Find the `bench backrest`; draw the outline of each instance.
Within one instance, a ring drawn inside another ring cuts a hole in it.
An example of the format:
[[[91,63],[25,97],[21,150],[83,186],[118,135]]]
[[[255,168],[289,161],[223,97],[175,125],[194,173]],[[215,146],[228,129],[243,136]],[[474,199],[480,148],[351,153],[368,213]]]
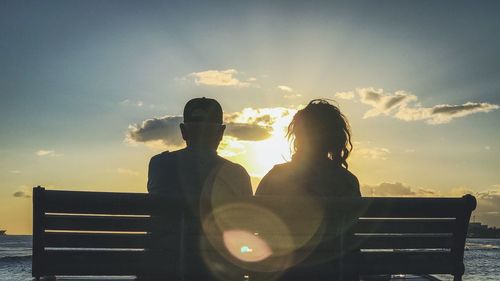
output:
[[[188,233],[186,226],[200,224],[199,218],[185,215],[183,208],[178,202],[152,197],[146,194],[134,193],[51,191],[38,187],[33,189],[33,276],[62,275],[181,275],[186,249],[181,245]],[[336,220],[336,233],[323,233],[324,237],[331,235],[336,237],[342,254],[341,265],[346,271],[358,274],[413,273],[440,273],[461,276],[464,270],[463,257],[466,233],[471,212],[475,207],[475,198],[469,195],[461,198],[394,198],[324,199],[324,205],[328,208],[322,220]],[[259,198],[255,204],[272,210],[288,204],[282,198],[264,198]],[[203,236],[201,228],[192,227],[190,234]],[[335,230],[327,228],[326,232]]]
[[[178,212],[175,205],[153,203],[151,198],[146,194],[99,192],[54,191],[38,187],[33,189],[33,264],[32,271],[34,277],[56,275],[135,275],[156,273],[161,274],[174,274],[177,265],[179,253],[177,247],[166,248],[162,251],[151,252],[143,251],[155,242],[152,232],[161,232],[166,236],[179,237],[178,226],[167,222],[178,222]],[[151,215],[156,213],[170,214],[172,220],[159,224],[155,223]]]
[[[364,198],[357,208],[360,213],[357,223],[351,230],[350,243],[355,246],[360,248],[361,252],[350,261],[353,268],[359,268],[360,274],[406,273],[449,274],[460,277],[464,274],[463,254],[468,225],[471,213],[476,208],[476,201],[473,196],[469,195],[460,198]]]
[[[341,276],[384,274],[452,274],[459,280],[464,272],[463,256],[467,230],[471,213],[476,208],[476,199],[471,195],[466,195],[460,198],[400,198],[378,197],[351,199],[319,199],[314,203],[324,207],[322,222],[327,225],[336,225],[336,228],[329,228],[322,235],[323,240],[333,239],[337,251],[342,258],[336,262],[340,263]],[[293,222],[304,218],[299,218],[311,205],[311,201],[301,205],[301,200],[296,200],[292,198],[268,198],[258,198],[262,204],[278,213],[287,221]]]

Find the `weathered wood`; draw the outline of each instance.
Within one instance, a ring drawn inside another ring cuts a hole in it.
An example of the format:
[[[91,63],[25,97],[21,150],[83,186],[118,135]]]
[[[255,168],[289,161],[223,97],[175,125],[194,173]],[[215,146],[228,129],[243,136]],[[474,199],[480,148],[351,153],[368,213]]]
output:
[[[227,273],[240,274],[244,264],[230,256],[225,250],[219,226],[259,233],[272,249],[282,254],[285,246],[284,237],[293,243],[308,241],[291,255],[306,257],[310,255],[323,258],[334,257],[336,265],[343,265],[333,269],[333,263],[322,267],[325,271],[313,270],[318,274],[332,275],[327,272],[339,270],[346,274],[433,273],[450,273],[460,277],[463,272],[463,250],[468,221],[476,203],[473,197],[455,198],[372,198],[350,199],[260,197],[244,202],[271,212],[287,224],[291,224],[289,228],[281,229],[251,214],[230,212],[228,221],[201,217],[177,199],[130,193],[47,191],[42,188],[35,188],[33,194],[34,214],[33,235],[33,276],[62,275],[137,275],[159,274],[167,277],[180,272],[185,276],[199,274],[196,280],[208,280],[203,256]],[[314,226],[314,228],[295,227],[293,224]],[[203,233],[202,220],[206,228],[210,229],[210,233]],[[414,251],[410,249],[432,249],[432,251]],[[217,244],[218,251],[211,247],[211,243]],[[281,258],[272,256],[270,260]],[[239,270],[234,264],[242,266]]]
[[[177,200],[170,198],[165,202],[162,197],[152,198],[149,194],[140,193],[97,192],[72,191],[65,191],[45,190],[45,212],[50,213],[64,213],[87,214],[107,214],[130,215],[149,215],[156,212],[170,213],[169,212],[175,213],[182,208],[181,200]]]
[[[454,271],[451,254],[450,252],[439,252],[435,251],[425,252],[419,252],[403,251],[401,252],[363,252],[354,259],[347,262],[347,266],[357,271],[361,274],[396,274],[400,273],[415,274],[420,274],[424,273],[431,274],[446,274]]]
[[[306,210],[318,206],[322,206],[326,215],[335,217],[338,213],[351,214],[355,217],[378,218],[455,218],[468,210],[475,208],[475,205],[469,200],[462,198],[417,198],[371,197],[355,198],[347,200],[336,198],[292,198],[288,196],[268,196],[264,197],[256,197],[255,200],[259,205],[264,206],[271,210],[275,210],[285,217],[289,214],[293,214],[293,211]],[[278,210],[286,210],[290,206],[294,206],[293,210],[286,212],[281,212]]]
[[[39,186],[34,188],[33,189],[33,228],[32,245],[33,249],[32,262],[32,276],[34,277],[43,276],[44,270],[42,263],[44,259],[43,255],[44,253],[44,242],[43,238],[44,228],[44,204],[45,202],[44,197],[45,189]]]
[[[103,251],[75,250],[67,251],[47,250],[43,264],[45,275],[136,275],[157,273],[166,274],[175,272],[176,261],[172,259],[172,255],[167,252],[129,251]]]
[[[456,222],[456,219],[359,219],[353,230],[356,233],[449,233],[453,233]]]
[[[428,236],[406,235],[394,236],[396,235],[364,235],[362,236],[354,236],[351,243],[361,249],[450,249],[453,245],[453,241],[452,237],[442,236]]]
[[[91,231],[116,231],[139,232],[148,232],[152,227],[150,223],[151,221],[149,217],[133,217],[111,216],[92,216],[70,215],[45,215],[45,230],[68,230]],[[163,226],[168,229],[167,225]],[[167,220],[165,224],[169,223]]]
[[[143,249],[149,246],[151,238],[149,234],[121,234],[111,233],[78,233],[56,232],[46,232],[44,235],[45,247],[64,248],[132,248]]]

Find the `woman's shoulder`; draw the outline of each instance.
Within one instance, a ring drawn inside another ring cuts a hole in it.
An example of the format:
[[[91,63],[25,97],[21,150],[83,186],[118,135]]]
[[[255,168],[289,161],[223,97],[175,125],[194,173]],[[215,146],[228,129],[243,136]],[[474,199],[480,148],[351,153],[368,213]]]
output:
[[[279,194],[284,191],[282,189],[289,186],[290,181],[290,177],[294,174],[292,170],[293,165],[290,162],[274,165],[272,169],[264,176],[260,182],[255,195],[270,194]]]
[[[349,195],[360,196],[360,186],[358,178],[351,172],[345,168],[340,166],[337,170],[339,174],[340,173],[343,180],[342,180],[345,184],[345,188],[346,188],[344,196],[345,195]]]
[[[358,180],[356,176],[350,171],[344,167],[339,167],[338,169],[343,176],[350,180],[358,182]]]

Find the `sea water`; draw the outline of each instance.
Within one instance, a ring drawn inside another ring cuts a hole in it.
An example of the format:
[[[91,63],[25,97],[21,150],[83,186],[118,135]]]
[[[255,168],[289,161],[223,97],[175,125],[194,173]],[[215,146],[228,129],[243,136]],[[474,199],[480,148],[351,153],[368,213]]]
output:
[[[468,239],[464,256],[466,270],[463,281],[500,281],[500,239]],[[19,281],[32,280],[31,275],[31,258],[32,236],[22,236],[6,235],[0,237],[0,281]],[[452,280],[452,277],[443,275],[438,277],[444,280]]]

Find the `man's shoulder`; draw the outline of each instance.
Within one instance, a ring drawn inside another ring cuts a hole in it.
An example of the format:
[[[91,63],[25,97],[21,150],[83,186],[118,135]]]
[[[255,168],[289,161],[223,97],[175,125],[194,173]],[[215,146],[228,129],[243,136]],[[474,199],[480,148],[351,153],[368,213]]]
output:
[[[217,156],[219,161],[220,161],[221,165],[222,168],[238,172],[247,174],[247,172],[245,168],[241,165],[237,163],[231,161],[227,159],[220,156]]]
[[[151,157],[150,163],[158,164],[168,162],[174,160],[179,153],[181,153],[181,150],[176,150],[178,151],[165,151],[155,155]]]

